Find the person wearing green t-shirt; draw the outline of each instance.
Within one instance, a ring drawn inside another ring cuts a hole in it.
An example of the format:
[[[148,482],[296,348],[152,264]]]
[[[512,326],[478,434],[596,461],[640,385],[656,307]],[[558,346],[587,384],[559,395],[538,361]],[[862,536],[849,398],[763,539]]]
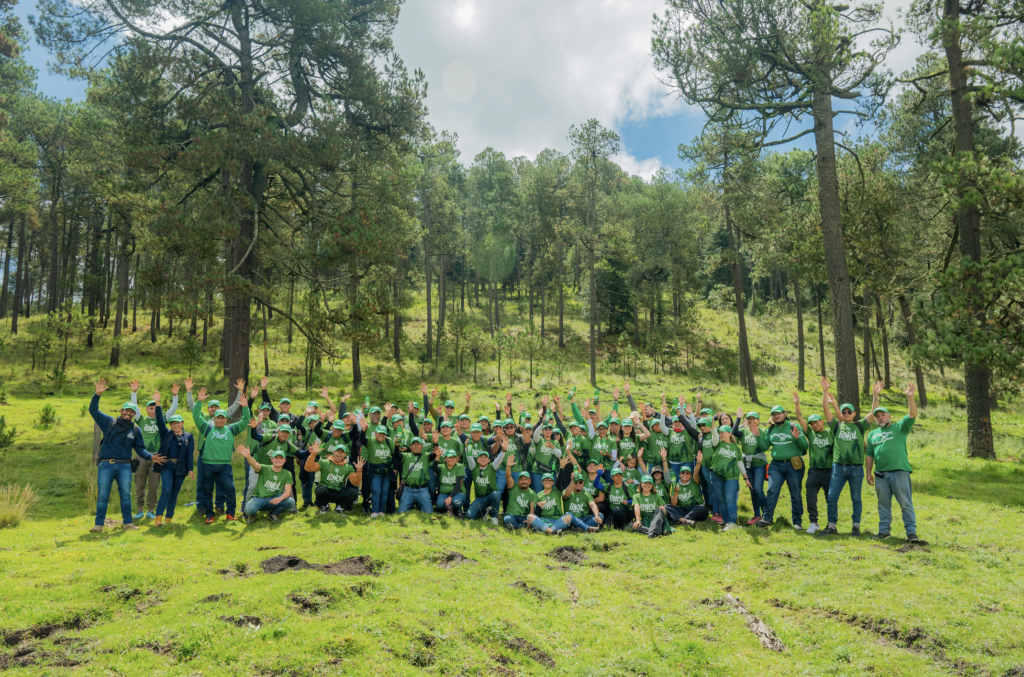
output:
[[[539,515],[532,513],[527,516],[527,523],[535,529],[545,534],[555,534],[569,527],[570,523],[563,519],[564,513],[562,509],[561,494],[554,488],[556,476],[552,473],[543,473],[542,478],[542,491],[535,493],[535,502]]]
[[[813,534],[819,531],[817,497],[820,490],[827,501],[832,473],[834,441],[832,431],[826,427],[823,417],[814,413],[805,420],[801,411],[799,393],[793,391],[794,411],[797,421],[808,441],[808,466],[806,476],[806,500],[809,522],[807,533]]]
[[[234,439],[247,425],[251,415],[243,385],[239,399],[242,418],[234,424],[227,425],[227,412],[221,408],[216,410],[212,424],[204,420],[202,414],[202,404],[207,394],[205,388],[201,389],[193,409],[193,420],[205,440],[203,455],[205,460],[203,473],[206,520],[205,524],[213,524],[215,520],[213,500],[214,486],[218,487],[218,494],[223,494],[226,498],[226,521],[234,521],[236,499],[231,462]],[[290,505],[294,507],[294,499]]]
[[[506,460],[505,469],[507,486],[511,487],[509,493],[509,499],[503,519],[504,526],[511,531],[526,526],[528,517],[532,516],[536,503],[536,496],[531,487],[531,479],[529,473],[522,472],[514,479],[513,467],[516,460],[510,456]]]
[[[154,519],[158,498],[158,492],[161,482],[162,469],[154,469],[153,462],[141,459],[134,473],[135,502],[138,512],[133,516],[133,520]],[[145,413],[137,413],[134,420],[141,430],[145,448],[151,454],[158,453],[162,440],[156,419],[157,393],[154,391],[154,398],[147,402]],[[163,414],[167,420],[175,414],[177,408],[179,387],[177,383],[172,383],[171,390],[173,396],[171,407]],[[137,404],[137,392],[141,383],[136,379],[131,382],[131,402]]]
[[[268,511],[268,521],[279,521],[279,515],[291,511],[295,505],[293,494],[293,477],[291,472],[284,469],[285,453],[279,450],[270,452],[271,464],[259,464],[252,456],[248,447],[244,445],[238,445],[236,452],[243,456],[248,464],[257,474],[256,486],[253,497],[246,503],[243,509],[248,526],[253,524],[259,511]]]
[[[487,450],[483,449],[479,451],[475,459],[469,458],[467,459],[471,466],[471,483],[475,497],[466,514],[467,519],[485,518],[489,513],[494,524],[498,523],[497,517],[500,507],[501,494],[497,489],[496,473]],[[499,454],[495,461],[499,463],[504,454]]]
[[[366,462],[362,459],[357,460],[354,465],[349,462],[347,446],[341,443],[333,443],[326,446],[329,454],[323,458],[319,456],[325,450],[325,445],[318,438],[309,447],[309,453],[304,464],[304,470],[308,473],[321,473],[314,497],[314,504],[318,507],[320,516],[330,511],[330,502],[336,505],[334,512],[341,513],[352,510],[360,495],[360,487],[362,480],[362,469]]]
[[[830,392],[828,379],[822,378],[824,419],[829,423],[834,438],[832,475],[830,479],[828,498],[828,525],[823,533],[830,534],[838,533],[839,499],[845,486],[849,484],[852,507],[852,523],[851,534],[857,536],[861,535],[860,524],[862,513],[862,486],[864,478],[864,445],[863,436],[875,421],[873,412],[860,421],[854,420],[858,412],[853,404],[845,403],[839,406],[834,395]],[[873,388],[872,412],[879,405],[880,394],[885,384],[878,381]]]
[[[364,457],[369,464],[368,471],[371,477],[371,518],[384,517],[388,493],[391,486],[394,450],[392,441],[388,437],[388,428],[383,425],[379,425],[374,428],[373,435],[368,441],[364,451]]]
[[[767,458],[766,451],[768,447],[767,441],[761,433],[759,412],[753,411],[745,413],[741,408],[737,410],[733,433],[740,446],[750,488],[750,493],[754,516],[746,523],[749,527],[760,521],[766,501],[764,486],[767,474]]]
[[[571,477],[572,483],[562,492],[562,502],[565,513],[562,519],[573,528],[592,533],[598,531],[603,523],[604,518],[593,495],[587,491],[587,485],[594,480],[588,480],[587,476],[577,470]]]
[[[671,488],[671,505],[666,505],[666,517],[670,522],[690,526],[694,526],[696,522],[708,520],[710,512],[703,503],[703,496],[699,483],[693,479],[695,474],[699,474],[703,456],[702,452],[697,452],[696,466],[693,471],[687,466],[680,468],[679,481],[673,484]]]
[[[733,435],[731,425],[726,424],[718,427],[718,441],[712,448],[710,457],[707,462],[711,470],[710,474],[712,490],[716,493],[716,501],[722,511],[723,531],[728,531],[737,528],[737,502],[739,487],[739,479],[741,475],[749,488],[750,484],[742,458],[742,452]]]
[[[292,440],[294,432],[288,423],[282,423],[271,430],[267,430],[263,433],[257,432],[257,422],[260,418],[254,418],[249,421],[249,435],[257,445],[252,453],[255,460],[262,465],[270,464],[270,451],[282,451],[285,455],[285,464],[284,468],[295,475],[294,459],[297,449]],[[245,501],[249,500],[253,494],[255,485],[256,473],[248,467],[247,479],[244,492]]]
[[[604,421],[599,421],[596,425],[596,436],[592,439],[590,449],[590,457],[598,461],[599,466],[609,470],[613,465],[618,455],[618,447],[617,442],[609,437],[608,430],[609,432],[608,423]]]
[[[624,481],[623,471],[620,467],[616,467],[611,470],[611,484],[606,485],[607,501],[610,507],[610,515],[613,528],[624,529],[630,521],[632,514],[631,506],[633,494]]]
[[[429,469],[430,459],[429,454],[423,451],[424,441],[419,437],[413,437],[409,443],[407,451],[396,450],[396,460],[400,457],[401,463],[398,467],[401,496],[398,512],[403,513],[408,512],[415,502],[424,514],[430,514],[434,511],[429,490]]]
[[[206,440],[198,428],[195,434],[197,452],[196,469],[196,497],[194,502],[185,503],[185,507],[197,507],[197,512],[204,513],[206,504],[203,453]],[[235,384],[236,392],[236,397],[234,401],[227,409],[227,416],[230,421],[240,408],[240,398],[245,387],[244,379],[238,379]],[[207,410],[201,413],[202,420],[212,422],[215,417],[215,413],[220,407],[220,402],[214,398],[205,403]],[[195,401],[193,397],[194,380],[187,376],[184,380],[186,391],[186,402],[189,411],[194,413]],[[225,499],[222,491],[217,487],[214,502],[217,513],[224,513]],[[194,424],[199,428],[199,421],[193,416]]]
[[[772,460],[768,469],[769,485],[762,517],[755,525],[766,529],[773,524],[775,511],[783,486],[788,487],[791,503],[792,525],[794,529],[802,529],[803,506],[802,495],[802,485],[805,469],[802,457],[808,447],[807,437],[800,432],[800,428],[789,421],[785,410],[780,404],[771,408],[770,425],[764,434],[765,440],[772,453]]]
[[[435,505],[436,509],[446,511],[449,516],[455,516],[456,512],[461,510],[466,501],[465,470],[464,466],[458,462],[458,453],[453,449],[443,451],[444,463],[439,465],[437,470],[438,476],[438,495]]]
[[[908,541],[917,544],[926,544],[917,534],[915,513],[912,500],[911,471],[906,441],[917,415],[917,407],[915,399],[915,385],[911,382],[904,391],[908,401],[908,414],[898,423],[893,424],[890,412],[885,407],[876,407],[873,412],[878,427],[867,434],[866,447],[866,468],[868,484],[875,486],[878,501],[879,527],[875,539],[882,540],[889,538],[892,518],[891,505],[894,496],[901,508]]]
[[[644,475],[641,479],[639,491],[633,497],[634,520],[632,526],[633,532],[646,534],[650,538],[662,535],[665,529],[665,516],[666,512],[664,500],[653,490],[653,478],[649,475]]]

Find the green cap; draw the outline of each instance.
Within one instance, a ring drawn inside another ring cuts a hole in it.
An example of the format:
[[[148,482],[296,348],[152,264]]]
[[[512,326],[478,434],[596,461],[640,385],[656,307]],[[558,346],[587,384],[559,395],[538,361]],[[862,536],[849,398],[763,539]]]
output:
[[[448,400],[444,402],[444,407],[447,408],[449,407],[454,408],[455,404],[453,400]]]
[[[319,408],[319,405],[317,401],[309,401],[307,405],[307,407]]]
[[[721,433],[732,433],[732,429],[730,426],[726,425],[722,425],[718,427],[718,431]]]
[[[580,423],[576,420],[572,420],[568,425],[569,428],[576,427],[582,427]]]
[[[481,416],[477,419],[477,422],[488,421],[486,422],[490,423],[490,418],[485,415]]]
[[[469,415],[465,414],[462,414],[458,416],[458,420],[465,420],[470,421],[471,419]]]
[[[443,456],[446,458],[450,458],[457,457],[458,455],[456,451],[452,449],[449,449],[444,452]]]
[[[452,428],[452,424],[450,421],[446,420],[442,421],[439,427],[442,428],[449,427],[447,428]]]
[[[126,409],[131,410],[137,413],[140,412],[136,404],[131,402],[127,402],[122,406],[122,410]]]
[[[888,409],[880,406],[881,407],[877,407],[872,411],[872,415],[873,414],[880,412],[885,413],[890,413]]]
[[[309,415],[311,416],[306,417],[305,421],[308,426],[314,425],[320,420],[318,416],[314,415]]]
[[[420,408],[419,403],[414,401],[413,403],[413,407],[416,411],[417,410]]]
[[[712,408],[703,408],[700,413],[702,416],[711,415],[714,413]]]
[[[542,426],[542,430],[553,430],[554,428],[550,423],[546,423]]]
[[[378,434],[385,434],[385,436],[388,432],[387,426],[379,425],[375,428],[374,432]]]
[[[278,402],[281,404],[289,404],[291,403],[289,398],[285,397],[287,398],[280,398],[282,399]]]
[[[526,420],[531,420],[532,417],[531,416],[530,412],[527,411],[523,413],[523,418]]]
[[[848,403],[845,403],[840,406],[840,411],[848,410],[856,412],[856,408],[852,404]]]
[[[210,400],[207,405],[208,407],[212,407],[217,406],[215,407],[220,407],[220,403],[219,400]]]
[[[609,426],[611,424],[620,424],[620,419],[616,417],[611,417],[608,422],[609,422]]]
[[[516,423],[515,422],[512,418],[508,418],[503,421],[502,420],[501,425],[502,427],[506,427],[511,426],[515,427]]]
[[[596,426],[596,428],[600,428],[603,427],[607,428],[608,427],[608,423],[604,421],[599,421]]]
[[[271,404],[267,402],[263,402],[258,409],[263,410],[271,410]]]
[[[684,464],[679,470],[679,474],[681,474],[685,472],[691,474],[692,476],[693,472],[693,469],[687,465]]]
[[[589,458],[586,462],[586,463],[589,467],[590,464],[599,465],[599,461],[593,458]]]
[[[183,418],[181,415],[175,414],[168,419],[168,422],[172,423],[177,422],[183,422]]]
[[[285,457],[286,455],[284,451],[275,449],[276,450],[271,450],[267,455],[272,458],[275,457]]]
[[[615,467],[617,468],[613,468],[611,472],[611,476],[619,475],[623,475],[623,472],[621,468]]]
[[[750,411],[745,414],[745,418],[754,418],[759,420],[759,413],[755,411]]]
[[[621,426],[626,427],[626,426],[631,427],[635,426],[634,425],[634,421],[630,418],[625,418],[621,419]]]
[[[154,406],[156,405],[156,401],[154,400],[149,400],[146,406]]]
[[[418,443],[422,445],[425,443],[423,439],[419,437],[413,437],[410,442],[410,445]]]
[[[223,409],[218,409],[214,416],[216,417],[220,417],[227,418],[227,414],[225,410]]]
[[[772,414],[779,413],[785,413],[785,409],[780,405],[776,405],[771,408],[771,412]]]
[[[368,413],[370,414],[377,413],[382,413],[382,411],[380,407],[374,406],[370,408]]]
[[[595,414],[597,413],[596,409],[589,409],[588,412],[589,413]]]
[[[705,426],[709,427],[713,424],[711,419],[707,417],[702,417],[698,422],[698,426]]]
[[[647,474],[641,477],[641,483],[649,483],[653,484],[653,478],[651,475]]]
[[[479,449],[476,454],[476,458],[479,458],[483,456],[487,456],[489,459],[489,454],[487,450],[485,449]]]
[[[420,425],[428,425],[428,424],[432,426],[434,422],[430,417],[426,417],[421,419],[421,421]]]
[[[332,426],[333,429],[341,430],[345,430],[344,422],[340,420],[335,420]]]
[[[650,425],[653,425],[652,426],[656,425],[660,426],[661,425],[661,421],[660,417],[656,417],[652,419],[651,418]]]
[[[391,421],[393,422],[404,421],[404,419],[400,414],[396,414],[391,417]]]
[[[542,481],[547,480],[554,481],[555,479],[554,475],[551,473],[544,473],[542,476]]]
[[[293,428],[288,424],[282,424],[277,427],[276,432],[280,432],[291,433]]]
[[[471,425],[470,430],[472,432],[482,432],[482,427],[479,423],[475,423]]]
[[[349,451],[347,446],[342,444],[338,444],[340,445],[335,446],[332,453],[337,452],[339,451],[344,452],[345,455],[348,455]]]
[[[810,415],[807,419],[808,423],[814,422],[822,420],[821,416],[817,414],[812,414],[814,415]]]
[[[579,482],[580,481],[584,481],[584,475],[578,472],[573,472],[572,477],[573,481]]]

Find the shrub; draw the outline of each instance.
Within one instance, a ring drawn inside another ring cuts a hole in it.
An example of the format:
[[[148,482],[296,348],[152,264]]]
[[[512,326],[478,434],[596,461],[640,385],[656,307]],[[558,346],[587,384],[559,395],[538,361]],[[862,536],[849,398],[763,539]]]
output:
[[[50,403],[46,403],[39,413],[39,417],[37,423],[38,426],[45,429],[53,426],[59,424],[60,420],[54,407]]]
[[[0,405],[4,405],[8,404],[9,389],[6,383],[0,383]]]
[[[18,526],[39,500],[29,484],[19,488],[15,485],[7,485],[0,488],[0,528]]]
[[[17,432],[16,427],[8,427],[4,416],[0,416],[0,450],[1,448],[11,445]]]
[[[180,349],[181,360],[187,365],[189,378],[191,377],[194,368],[201,364],[203,357],[204,349],[201,342],[194,336],[190,334],[184,340]]]
[[[53,389],[53,395],[58,398],[63,396],[64,392],[69,384],[65,369],[60,365],[55,365],[47,377],[50,381]]]

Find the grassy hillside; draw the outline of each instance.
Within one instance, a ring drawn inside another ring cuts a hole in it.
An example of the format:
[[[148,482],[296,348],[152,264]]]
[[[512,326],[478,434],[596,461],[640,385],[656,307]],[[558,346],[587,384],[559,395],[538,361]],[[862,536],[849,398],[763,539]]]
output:
[[[91,421],[85,412],[92,380],[103,375],[114,384],[103,403],[112,408],[128,395],[127,381],[139,377],[145,392],[183,379],[178,340],[161,337],[154,347],[144,329],[126,340],[121,368],[106,368],[109,337],[91,351],[73,345],[66,392],[57,398],[43,370],[30,371],[29,332],[5,340],[1,414],[20,430],[13,445],[0,451],[0,485],[31,485],[41,498],[30,517],[15,528],[0,529],[0,569],[9,583],[0,600],[0,667],[10,674],[230,675],[413,674],[725,675],[741,672],[761,674],[1014,675],[1024,664],[1024,606],[1019,581],[1024,559],[1024,412],[1015,404],[994,412],[999,462],[972,461],[963,456],[965,434],[955,378],[928,374],[934,404],[922,413],[910,439],[919,532],[929,547],[908,546],[897,514],[890,542],[849,537],[849,495],[840,502],[840,537],[815,537],[789,528],[786,491],[773,530],[749,529],[723,534],[709,523],[655,541],[619,532],[551,537],[412,513],[372,522],[360,516],[319,518],[307,512],[279,523],[205,525],[182,504],[194,495],[194,483],[185,481],[175,527],[90,534],[95,471],[90,463]],[[404,369],[369,355],[362,397],[407,402],[422,377],[456,395],[471,388],[475,411],[486,414],[507,388],[497,384],[495,363],[483,362],[473,387],[471,359],[467,375],[415,361],[423,308],[418,307],[407,324],[412,338]],[[762,403],[791,403],[796,349],[791,317],[751,321],[755,351],[773,366],[757,375]],[[742,391],[699,363],[684,375],[640,374],[633,382],[639,400],[708,386],[719,409],[751,408]],[[531,392],[522,380],[512,391],[533,410],[540,393],[589,392],[585,362],[543,357]],[[303,396],[301,338],[288,351],[280,325],[270,327],[271,394]],[[735,323],[700,311],[710,342],[733,346]],[[349,383],[349,363],[326,361],[317,383],[330,386],[332,397]],[[224,392],[212,351],[196,373],[199,383]],[[878,528],[874,492],[865,486],[865,530]],[[44,405],[53,405],[60,422],[47,429],[35,424]],[[599,379],[604,391],[621,380],[606,363]],[[806,414],[816,410],[821,394],[813,387],[804,396]],[[817,353],[808,350],[808,384],[816,384]],[[894,357],[894,379],[908,379],[905,359]],[[749,496],[740,492],[740,520],[751,516]],[[906,410],[897,394],[887,393],[894,415]],[[262,354],[253,351],[253,374],[262,374]],[[519,319],[511,302],[505,319]]]

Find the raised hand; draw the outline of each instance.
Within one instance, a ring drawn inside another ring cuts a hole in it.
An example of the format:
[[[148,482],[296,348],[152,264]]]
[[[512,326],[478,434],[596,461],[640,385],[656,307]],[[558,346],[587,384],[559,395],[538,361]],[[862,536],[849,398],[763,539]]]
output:
[[[243,378],[237,379],[235,384],[236,390],[240,392],[244,392],[245,388],[245,382]]]
[[[265,376],[260,379],[260,386],[261,390],[265,390],[266,389],[269,382],[269,377]]]
[[[666,402],[666,393],[664,392],[663,391],[660,395],[661,400],[663,404]]]
[[[823,376],[820,381],[822,389],[824,393],[829,393],[830,385],[829,379]]]
[[[177,396],[179,393],[180,388],[178,384],[176,382],[171,384],[171,392],[173,396]]]
[[[155,402],[157,406],[161,406],[161,396],[159,390],[155,389],[154,390],[152,394],[152,398]]]
[[[250,450],[247,446],[243,445],[238,445],[235,451],[244,457],[249,458],[251,457]]]
[[[134,379],[129,384],[132,392],[134,393],[138,391],[140,387],[140,383],[138,379]]]
[[[623,387],[625,394],[628,395],[630,394],[630,390],[631,386],[630,381],[626,380]]]
[[[506,466],[509,468],[513,467],[513,466],[515,462],[515,456],[513,455],[508,455],[506,458]]]
[[[620,390],[618,386],[614,386],[616,387],[613,387],[612,392],[613,400],[617,400],[619,397]]]
[[[438,431],[434,431],[432,434],[432,440],[433,444],[437,444],[439,439],[439,435]]]
[[[108,389],[107,383],[105,379],[101,378],[95,382],[95,394],[100,395]]]
[[[838,403],[833,393],[828,393],[828,397],[830,404],[837,406],[838,406]]]
[[[241,394],[239,401],[240,405],[244,407],[248,407],[248,399],[245,395],[244,393],[244,389],[243,389],[239,391]]]
[[[201,388],[196,398],[199,401],[203,401],[205,400],[207,395],[207,391],[205,387]]]
[[[696,461],[701,462],[703,462],[703,453],[699,449],[696,455]]]
[[[507,403],[511,403],[512,398],[512,394],[509,392],[507,392],[505,396],[506,401]]]
[[[661,457],[663,460],[667,459],[667,450],[663,448],[660,452]]]
[[[879,396],[882,391],[884,387],[884,381],[878,381],[873,387],[872,391],[874,396]]]
[[[694,413],[694,411],[692,407],[688,404],[687,404],[684,410],[684,414],[688,417],[692,417]]]
[[[437,387],[436,386],[432,389],[431,394],[431,399],[436,399],[439,393],[439,391]]]
[[[320,392],[323,399],[329,399],[329,390],[327,386],[325,386],[321,388]]]
[[[357,472],[361,471],[365,464],[365,460],[363,458],[359,458],[359,459],[354,465],[355,468]]]
[[[186,377],[184,380],[185,387],[187,392],[191,392],[195,383],[191,377]]]
[[[257,418],[250,418],[248,424],[250,428],[255,429],[259,424],[261,420],[259,417],[255,417]]]
[[[549,398],[547,394],[543,395],[541,399],[541,403],[543,407],[547,407],[549,402]]]
[[[796,425],[795,425],[791,427],[792,436],[795,438],[799,438],[800,436],[800,426]]]
[[[792,398],[794,403],[799,405],[800,399],[799,394],[795,389],[792,394]]]
[[[425,382],[421,382],[420,387],[419,389],[422,395],[426,395],[428,394],[428,390],[427,386]]]
[[[742,408],[738,408],[736,411],[736,420],[738,421],[742,420],[743,416],[743,412]]]
[[[522,401],[521,403],[520,401],[519,408],[520,413],[524,413],[525,411],[525,405]]]
[[[251,399],[255,400],[256,396],[260,394],[260,389],[256,386],[254,384],[250,390],[250,396],[249,394],[250,399]]]
[[[409,400],[408,405],[407,413],[409,414],[413,414],[414,412],[414,401]]]
[[[471,400],[471,392],[467,390],[465,393],[464,397],[467,404],[468,405],[470,404]]]
[[[322,446],[321,441],[322,440],[316,439],[313,444],[309,445],[309,449],[310,453],[314,454],[318,454],[321,450]]]
[[[584,413],[585,413],[589,412],[591,402],[590,399],[585,399],[584,404]]]
[[[909,398],[913,397],[916,391],[916,385],[912,382],[907,384],[907,388],[902,391],[904,395]]]
[[[346,393],[340,400],[341,402],[345,402],[351,397],[351,393]]]

